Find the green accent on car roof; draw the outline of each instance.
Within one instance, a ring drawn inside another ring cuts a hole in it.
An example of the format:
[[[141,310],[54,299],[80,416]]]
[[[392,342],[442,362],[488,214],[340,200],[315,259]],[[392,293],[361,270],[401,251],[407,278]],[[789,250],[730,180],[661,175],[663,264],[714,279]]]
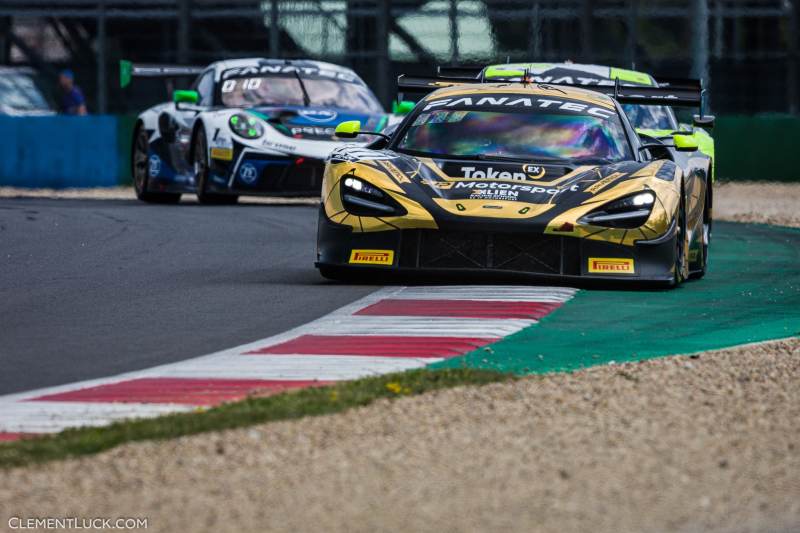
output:
[[[605,363],[635,361],[674,354],[690,353],[800,335],[800,230],[766,225],[715,222],[708,274],[701,280],[688,282],[673,290],[581,290],[573,299],[538,323],[485,348],[435,364],[430,368],[485,368],[524,374],[574,370]]]
[[[513,63],[509,64],[500,64],[490,65],[485,68],[483,72],[484,79],[489,79],[495,77],[502,77],[523,76],[526,69],[532,73],[535,71],[546,70],[554,67],[555,63]]]
[[[610,79],[618,79],[622,82],[627,82],[650,86],[655,85],[652,77],[648,74],[636,71],[611,67],[610,70]]]
[[[498,77],[510,77],[523,76],[525,73],[525,66],[515,65],[501,65],[497,66],[491,66],[486,68],[483,73],[484,80]]]
[[[382,131],[385,127],[388,121],[388,116],[384,115],[380,119],[376,128],[376,131]]]

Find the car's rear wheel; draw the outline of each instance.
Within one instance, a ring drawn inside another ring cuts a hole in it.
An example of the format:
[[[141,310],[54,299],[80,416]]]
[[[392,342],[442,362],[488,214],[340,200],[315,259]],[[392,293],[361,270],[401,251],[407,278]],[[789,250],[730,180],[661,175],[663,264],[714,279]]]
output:
[[[201,204],[210,205],[226,205],[235,204],[238,200],[238,196],[234,195],[219,194],[207,192],[210,173],[210,167],[208,153],[206,136],[204,128],[201,127],[196,131],[193,150],[193,159],[196,189],[197,198]]]
[[[677,229],[675,237],[675,254],[674,277],[673,286],[677,286],[687,279],[689,274],[689,246],[687,224],[685,196],[682,188],[680,195],[681,195],[679,207],[677,215],[678,219],[677,224]]]
[[[147,132],[143,125],[139,124],[136,128],[133,136],[132,159],[131,172],[136,195],[139,200],[150,203],[163,203],[168,204],[177,203],[180,199],[181,194],[175,193],[160,193],[148,191],[150,162],[149,159],[149,140]]]

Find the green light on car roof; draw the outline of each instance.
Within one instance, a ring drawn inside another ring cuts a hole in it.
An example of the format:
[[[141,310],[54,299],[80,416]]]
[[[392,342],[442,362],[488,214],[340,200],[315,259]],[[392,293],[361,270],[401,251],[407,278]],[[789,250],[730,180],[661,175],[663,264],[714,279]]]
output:
[[[249,129],[248,130],[248,135],[252,137],[253,137],[257,136],[257,132],[256,129],[252,128],[251,128]]]
[[[247,121],[250,126],[251,124],[251,126],[256,124],[256,119],[251,117],[249,117]]]
[[[239,120],[239,117],[237,116],[232,116],[230,120],[233,125],[234,125],[238,124]]]

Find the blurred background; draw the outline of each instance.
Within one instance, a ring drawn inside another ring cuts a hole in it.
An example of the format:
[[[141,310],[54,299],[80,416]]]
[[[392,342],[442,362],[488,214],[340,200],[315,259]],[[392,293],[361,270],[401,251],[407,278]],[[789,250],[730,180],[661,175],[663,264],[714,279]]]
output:
[[[710,108],[719,118],[715,132],[720,177],[758,179],[795,179],[788,155],[800,136],[798,117],[800,103],[797,0],[392,0],[315,1],[245,0],[0,0],[0,115],[4,99],[30,100],[26,105],[58,109],[58,75],[68,68],[85,95],[87,112],[110,120],[104,127],[115,130],[118,183],[126,180],[125,157],[131,116],[167,97],[163,82],[147,81],[124,90],[119,87],[117,61],[204,65],[218,59],[253,56],[321,59],[354,67],[387,107],[396,94],[395,79],[399,73],[432,74],[438,64],[481,64],[511,61],[571,61],[632,68],[663,76],[702,77],[708,86]],[[41,184],[11,176],[16,171],[0,161],[0,183]],[[65,140],[53,122],[54,139]],[[773,154],[785,151],[785,162]]]

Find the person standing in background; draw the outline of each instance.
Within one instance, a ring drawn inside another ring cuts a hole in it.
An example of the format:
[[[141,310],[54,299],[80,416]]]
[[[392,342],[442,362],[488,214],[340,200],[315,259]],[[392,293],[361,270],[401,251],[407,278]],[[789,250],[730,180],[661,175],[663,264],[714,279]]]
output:
[[[59,84],[62,90],[60,109],[60,113],[70,115],[86,115],[88,114],[83,94],[79,87],[74,82],[74,73],[68,69],[64,69],[59,75]]]

